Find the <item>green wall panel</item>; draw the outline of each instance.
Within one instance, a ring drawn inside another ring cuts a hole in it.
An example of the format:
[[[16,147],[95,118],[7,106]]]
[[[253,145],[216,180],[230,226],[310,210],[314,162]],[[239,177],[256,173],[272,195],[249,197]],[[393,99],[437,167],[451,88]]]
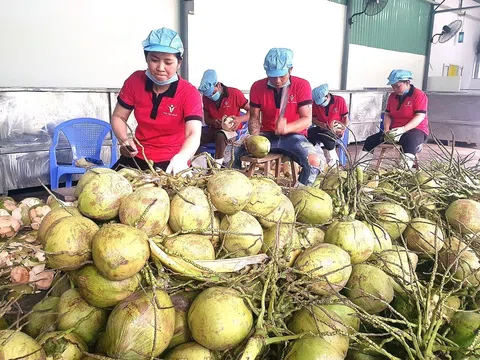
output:
[[[374,16],[359,15],[354,17],[354,22],[351,29],[351,38],[350,43],[360,45],[389,50],[425,55],[427,50],[429,25],[431,14],[431,5],[423,0],[389,0],[387,6],[378,14]],[[363,0],[353,0],[353,14],[363,10]]]
[[[347,4],[347,0],[328,0],[335,3],[337,3],[345,5]]]

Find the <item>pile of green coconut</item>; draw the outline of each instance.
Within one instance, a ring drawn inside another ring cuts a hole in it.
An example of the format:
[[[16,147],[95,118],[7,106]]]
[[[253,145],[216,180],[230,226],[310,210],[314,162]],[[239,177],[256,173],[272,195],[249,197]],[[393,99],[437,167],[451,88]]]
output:
[[[427,169],[412,171],[396,170],[363,172],[359,167],[343,170],[333,168],[319,177],[313,187],[281,188],[273,179],[257,176],[249,178],[237,170],[212,168],[198,176],[177,179],[164,174],[143,173],[133,169],[92,169],[82,176],[76,187],[77,203],[56,206],[39,220],[37,237],[45,252],[47,268],[64,274],[32,309],[9,321],[0,332],[0,359],[60,359],[64,360],[97,359],[199,359],[286,359],[293,360],[326,359],[480,359],[479,271],[480,197],[480,173],[477,169],[434,163]],[[7,242],[13,237],[11,223],[0,230]]]

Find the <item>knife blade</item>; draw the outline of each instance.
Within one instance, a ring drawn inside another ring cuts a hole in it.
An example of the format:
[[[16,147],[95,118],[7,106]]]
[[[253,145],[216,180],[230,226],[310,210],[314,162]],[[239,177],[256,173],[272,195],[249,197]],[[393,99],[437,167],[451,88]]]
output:
[[[288,102],[289,90],[289,86],[282,88],[282,93],[280,102],[279,117],[283,117],[285,113],[286,107]]]

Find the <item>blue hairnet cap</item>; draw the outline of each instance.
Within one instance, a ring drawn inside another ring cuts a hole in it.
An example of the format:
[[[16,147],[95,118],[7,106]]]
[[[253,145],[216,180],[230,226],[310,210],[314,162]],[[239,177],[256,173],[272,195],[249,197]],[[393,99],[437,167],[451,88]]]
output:
[[[204,73],[199,86],[198,89],[202,94],[206,96],[210,96],[213,94],[214,88],[218,81],[216,71],[211,69],[207,69]]]
[[[388,77],[388,81],[387,85],[392,85],[400,81],[408,80],[412,80],[413,79],[413,75],[411,71],[398,69],[399,70],[393,70]]]
[[[170,53],[174,54],[178,53],[183,57],[184,48],[183,43],[180,37],[177,32],[168,28],[162,27],[164,28],[152,30],[149,34],[147,38],[142,42],[143,49],[146,51],[159,52]]]
[[[264,68],[266,72],[268,77],[276,77],[285,76],[288,72],[288,70],[292,67],[293,55],[292,50],[284,48],[271,48],[267,54],[264,61]]]
[[[318,105],[319,105],[324,102],[324,100],[325,96],[329,93],[329,89],[328,84],[323,84],[317,87],[312,90],[312,97],[314,102]]]

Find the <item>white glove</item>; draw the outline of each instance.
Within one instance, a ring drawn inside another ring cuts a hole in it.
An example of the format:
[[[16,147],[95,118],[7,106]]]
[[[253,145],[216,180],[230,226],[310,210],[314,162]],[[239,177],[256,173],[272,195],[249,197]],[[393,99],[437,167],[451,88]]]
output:
[[[387,137],[393,141],[397,141],[398,142],[400,138],[405,132],[405,128],[403,127],[398,127],[387,132],[386,135]]]
[[[188,159],[182,155],[180,154],[175,154],[177,155],[173,156],[166,170],[166,173],[173,173],[173,175],[175,175],[184,170],[189,168],[188,163],[187,164]]]

